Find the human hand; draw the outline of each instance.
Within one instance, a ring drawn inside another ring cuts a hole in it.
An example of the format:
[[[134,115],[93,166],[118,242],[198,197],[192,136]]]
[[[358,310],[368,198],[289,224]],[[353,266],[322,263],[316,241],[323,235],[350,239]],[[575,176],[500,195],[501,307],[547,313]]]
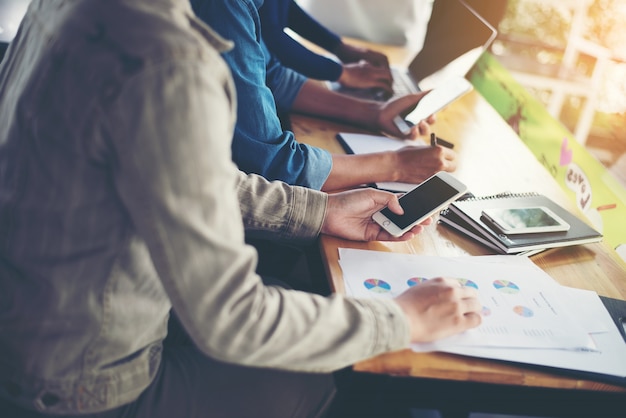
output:
[[[385,68],[389,71],[389,64],[387,56],[385,54],[363,47],[359,47],[341,42],[332,52],[344,63],[350,63],[357,62],[362,60],[366,61],[375,66]]]
[[[393,121],[394,118],[398,116],[404,117],[412,111],[418,103],[428,92],[422,92],[414,94],[410,94],[393,99],[379,105],[376,123],[379,130],[387,134],[398,138],[409,139],[415,139],[420,135],[430,135],[430,126],[436,122],[436,116],[432,115],[411,127],[409,131],[403,134]]]
[[[338,82],[344,86],[352,88],[358,88],[362,89],[369,88],[381,89],[385,94],[392,94],[392,79],[390,71],[387,67],[377,67],[366,61],[362,61],[343,65],[343,69]]]
[[[424,226],[432,222],[431,218],[416,226],[400,237],[395,237],[388,233],[372,220],[373,214],[387,205],[393,213],[402,214],[403,210],[398,201],[398,197],[394,193],[368,188],[329,194],[326,215],[322,229],[323,233],[357,241],[405,241],[422,232]]]
[[[411,342],[416,343],[430,342],[462,332],[480,325],[482,319],[481,315],[482,305],[478,300],[476,290],[462,285],[456,280],[438,277],[428,280],[410,288],[394,299],[402,309],[409,320],[411,335]]]
[[[453,172],[457,166],[457,153],[452,149],[440,146],[406,146],[394,152],[396,159],[394,166],[396,169],[395,181],[413,183],[420,183],[439,171]]]

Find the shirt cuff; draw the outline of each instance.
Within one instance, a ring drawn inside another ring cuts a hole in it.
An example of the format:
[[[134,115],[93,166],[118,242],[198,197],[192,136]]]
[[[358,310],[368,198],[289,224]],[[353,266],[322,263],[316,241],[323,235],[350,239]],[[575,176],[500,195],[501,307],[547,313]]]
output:
[[[278,108],[285,111],[290,110],[303,85],[307,81],[307,77],[287,67],[282,67],[282,78],[280,83],[275,83],[272,87],[272,91]]]
[[[320,234],[325,217],[328,198],[328,194],[305,187],[292,186],[294,206],[293,204],[292,216],[287,227],[288,235],[304,239],[311,239],[316,237]]]
[[[329,175],[332,168],[332,157],[330,153],[323,149],[311,146],[306,146],[306,151],[308,154],[306,158],[306,163],[298,178],[295,180],[295,184],[311,188],[317,190],[321,190]]]
[[[379,353],[391,351],[395,351],[409,347],[410,343],[410,328],[408,320],[399,305],[395,302],[391,300],[367,299],[354,299],[355,303],[360,305],[366,309],[363,310],[371,315],[372,330],[371,351],[374,353]]]

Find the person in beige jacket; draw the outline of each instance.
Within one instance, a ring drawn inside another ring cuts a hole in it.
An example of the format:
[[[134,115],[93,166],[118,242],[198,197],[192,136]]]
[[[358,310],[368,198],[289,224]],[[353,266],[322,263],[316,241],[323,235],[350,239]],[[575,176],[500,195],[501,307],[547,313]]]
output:
[[[0,412],[10,418],[66,416],[102,417],[306,417],[323,415],[334,396],[333,371],[374,355],[457,333],[480,324],[480,305],[474,293],[451,280],[436,278],[391,300],[357,300],[338,295],[327,297],[265,284],[255,272],[256,251],[244,243],[244,233],[285,240],[307,240],[324,233],[356,240],[392,240],[370,220],[373,213],[386,205],[401,213],[396,195],[367,188],[332,195],[244,174],[233,165],[230,153],[236,106],[232,78],[218,53],[232,46],[196,18],[186,0],[33,0],[0,67],[0,382]],[[401,239],[410,239],[423,228],[419,225]]]

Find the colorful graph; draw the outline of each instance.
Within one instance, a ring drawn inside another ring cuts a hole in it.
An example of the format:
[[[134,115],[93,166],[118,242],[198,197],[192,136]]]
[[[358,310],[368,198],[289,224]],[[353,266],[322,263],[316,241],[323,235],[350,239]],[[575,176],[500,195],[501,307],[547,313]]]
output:
[[[424,282],[428,280],[427,278],[419,277],[414,277],[407,280],[407,285],[410,287],[414,286],[420,283]]]
[[[460,279],[457,279],[463,286],[467,287],[471,287],[477,289],[478,289],[478,285],[474,282],[472,280],[459,278]]]
[[[513,307],[513,311],[520,316],[527,318],[534,316],[534,312],[529,308],[524,306],[518,305]]]
[[[376,293],[385,293],[390,292],[391,288],[390,284],[382,280],[378,279],[373,279],[371,278],[364,281],[364,286],[369,290]]]
[[[519,292],[520,290],[518,286],[514,283],[510,281],[504,280],[495,280],[493,283],[494,288],[503,293],[511,294],[515,294]]]

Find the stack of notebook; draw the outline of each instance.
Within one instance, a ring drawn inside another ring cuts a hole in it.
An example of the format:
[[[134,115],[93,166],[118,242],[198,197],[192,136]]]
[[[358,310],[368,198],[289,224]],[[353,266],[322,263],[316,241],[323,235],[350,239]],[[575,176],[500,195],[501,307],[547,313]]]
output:
[[[440,222],[469,237],[480,242],[498,253],[505,254],[531,255],[546,249],[601,241],[603,235],[562,207],[545,196],[535,193],[522,193],[518,194],[508,193],[498,195],[478,197],[468,196],[451,203],[448,208],[442,211],[440,215]],[[506,234],[494,227],[483,215],[483,211],[493,208],[527,208],[530,207],[546,207],[568,223],[570,228],[566,231],[516,234]]]

